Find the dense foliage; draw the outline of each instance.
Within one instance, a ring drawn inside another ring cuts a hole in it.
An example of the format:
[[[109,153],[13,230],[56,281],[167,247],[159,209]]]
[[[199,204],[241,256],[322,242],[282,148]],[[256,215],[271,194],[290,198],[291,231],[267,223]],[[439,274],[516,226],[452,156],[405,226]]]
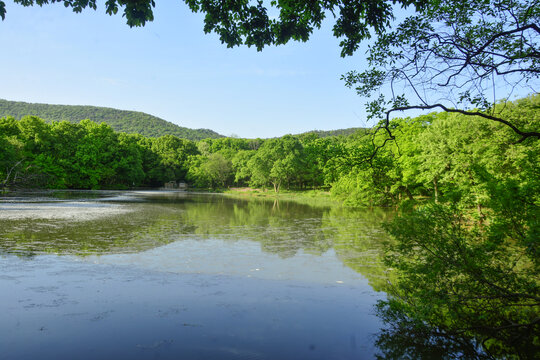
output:
[[[84,120],[79,123],[60,121],[47,122],[37,116],[26,116],[19,120],[12,117],[0,118],[0,141],[3,149],[0,159],[0,178],[4,187],[97,188],[124,188],[142,186],[156,187],[171,181],[186,181],[197,188],[221,188],[233,186],[273,187],[277,193],[283,186],[296,189],[315,188],[329,188],[337,175],[333,158],[341,152],[342,144],[352,141],[345,137],[322,137],[315,133],[264,140],[231,138],[205,139],[197,143],[170,135],[154,138],[116,132],[107,124]],[[360,130],[357,136],[363,136],[366,131]]]
[[[191,129],[179,126],[154,116],[141,112],[120,110],[110,108],[90,106],[56,105],[19,102],[9,101],[0,99],[0,117],[12,116],[18,119],[30,115],[40,117],[48,122],[55,121],[61,121],[65,120],[71,122],[76,123],[83,119],[89,119],[97,123],[106,123],[112,127],[115,131],[140,134],[147,137],[158,137],[166,135],[172,135],[177,137],[195,141],[207,138],[218,138],[223,136],[209,129]]]
[[[99,188],[126,188],[134,186],[161,186],[166,182],[182,179],[186,172],[185,161],[187,156],[198,153],[194,142],[168,135],[157,138],[146,138],[138,134],[117,133],[108,125],[104,123],[98,124],[89,120],[84,120],[77,124],[65,121],[48,123],[34,116],[26,116],[20,120],[10,117],[0,119],[0,142],[2,149],[0,160],[0,178],[3,186],[9,186],[94,189]]]
[[[418,143],[405,145],[398,162],[403,168],[397,183],[406,179],[417,179],[417,186],[431,192],[432,197],[414,208],[404,205],[400,215],[386,226],[394,241],[388,243],[385,261],[390,270],[391,283],[386,289],[390,299],[379,304],[379,313],[391,327],[378,339],[385,359],[400,359],[412,356],[419,359],[442,358],[493,359],[498,358],[535,359],[540,356],[540,299],[539,265],[540,253],[540,142],[531,138],[520,143],[518,135],[506,126],[487,120],[469,121],[461,115],[439,114],[438,120],[422,124],[424,129],[411,137]],[[539,95],[513,103],[500,112],[507,118],[525,127],[540,123]]]
[[[266,46],[284,44],[291,40],[300,41],[308,41],[315,28],[320,28],[323,20],[331,13],[335,20],[333,28],[334,35],[341,39],[342,55],[351,55],[358,47],[361,41],[370,38],[372,33],[381,34],[393,18],[393,4],[404,6],[413,5],[418,10],[427,2],[423,0],[334,0],[316,1],[294,0],[266,1],[241,0],[233,1],[198,0],[184,0],[191,11],[204,13],[204,29],[206,33],[215,32],[228,47],[242,45],[253,46],[260,50]],[[144,26],[146,22],[154,20],[153,10],[155,6],[155,0],[106,0],[105,5],[105,12],[110,15],[117,14],[119,10],[123,11],[123,16],[129,26]],[[43,5],[61,3],[77,12],[87,8],[96,10],[98,6],[96,0],[14,0],[14,2],[24,6]],[[7,12],[4,1],[0,1],[0,17],[4,20]]]
[[[343,136],[347,136],[351,135],[360,131],[365,131],[366,133],[370,130],[366,128],[355,127],[350,128],[341,129],[333,130],[315,130],[300,134],[298,135],[307,135],[312,133],[317,135],[320,137]]]
[[[374,150],[385,137],[372,136],[362,128],[350,136],[323,136],[313,133],[271,139],[207,138],[196,143],[170,135],[152,138],[134,134],[117,133],[107,124],[84,120],[77,124],[64,121],[48,123],[36,116],[26,116],[20,120],[10,117],[0,119],[0,140],[2,147],[0,175],[6,184],[72,188],[159,186],[168,181],[186,181],[198,188],[222,188],[232,186],[247,186],[273,189],[277,192],[283,187],[295,189],[330,189],[333,195],[354,206],[396,205],[403,199],[431,197],[437,201],[453,200],[478,209],[479,217],[490,198],[485,179],[490,176],[499,181],[510,179],[523,182],[533,168],[530,163],[536,154],[536,141],[513,144],[517,139],[510,129],[488,120],[470,119],[458,114],[434,113],[415,118],[395,119],[391,123],[398,133],[395,140],[388,143],[373,156]],[[538,122],[539,95],[504,105],[504,112],[514,123],[529,126]]]

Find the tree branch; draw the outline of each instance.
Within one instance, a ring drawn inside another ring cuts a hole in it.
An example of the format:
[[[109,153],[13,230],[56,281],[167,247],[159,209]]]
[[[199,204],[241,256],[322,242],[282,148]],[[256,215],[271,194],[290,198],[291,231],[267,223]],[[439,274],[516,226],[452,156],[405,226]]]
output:
[[[513,130],[517,134],[521,136],[520,140],[517,141],[517,143],[521,143],[526,139],[530,137],[535,137],[540,139],[540,132],[536,131],[531,131],[527,132],[519,129],[514,125],[508,121],[491,115],[476,111],[468,111],[459,109],[455,109],[449,108],[442,104],[435,104],[431,105],[423,105],[407,106],[399,107],[391,109],[386,112],[386,123],[389,123],[389,118],[392,112],[399,111],[404,111],[416,109],[423,110],[429,110],[439,108],[446,112],[453,113],[458,113],[463,115],[472,116],[478,116],[490,120],[501,123],[507,126]]]

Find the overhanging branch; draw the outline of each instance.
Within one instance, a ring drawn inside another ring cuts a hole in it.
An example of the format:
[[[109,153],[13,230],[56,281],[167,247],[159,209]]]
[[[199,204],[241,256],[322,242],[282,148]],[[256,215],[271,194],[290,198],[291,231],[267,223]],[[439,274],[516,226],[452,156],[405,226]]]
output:
[[[477,116],[500,123],[504,124],[510,128],[517,134],[522,137],[516,143],[520,143],[528,138],[532,137],[540,139],[540,132],[536,131],[523,131],[519,129],[514,125],[507,120],[477,111],[470,111],[458,109],[449,108],[442,104],[435,104],[431,105],[417,105],[398,107],[391,109],[386,112],[386,117],[385,124],[388,124],[391,113],[397,111],[404,111],[417,109],[418,110],[430,110],[434,109],[439,108],[446,112],[452,113],[456,113],[468,116]],[[387,128],[384,125],[383,128]]]

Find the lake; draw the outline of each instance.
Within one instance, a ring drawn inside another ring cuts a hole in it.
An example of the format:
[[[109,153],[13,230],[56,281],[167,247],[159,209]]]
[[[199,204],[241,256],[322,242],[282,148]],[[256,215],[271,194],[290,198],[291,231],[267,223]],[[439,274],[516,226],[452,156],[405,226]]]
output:
[[[373,359],[378,352],[375,342],[383,323],[375,316],[374,303],[384,298],[385,270],[380,261],[381,242],[386,238],[380,224],[393,214],[382,211],[353,210],[340,207],[311,206],[288,201],[261,199],[238,199],[216,194],[149,191],[46,191],[29,193],[13,193],[0,198],[0,347],[3,359],[306,359]]]

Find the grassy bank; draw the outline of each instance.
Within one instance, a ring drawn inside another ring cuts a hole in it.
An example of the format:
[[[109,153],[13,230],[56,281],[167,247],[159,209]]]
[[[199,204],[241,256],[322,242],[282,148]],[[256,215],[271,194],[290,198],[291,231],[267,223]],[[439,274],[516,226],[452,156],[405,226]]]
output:
[[[231,188],[223,190],[223,194],[227,196],[241,198],[263,198],[297,202],[317,206],[342,206],[342,202],[332,197],[328,191],[318,190],[305,190],[301,191],[287,190],[282,190],[278,193],[276,193],[270,189],[261,189],[242,187],[244,188]]]

